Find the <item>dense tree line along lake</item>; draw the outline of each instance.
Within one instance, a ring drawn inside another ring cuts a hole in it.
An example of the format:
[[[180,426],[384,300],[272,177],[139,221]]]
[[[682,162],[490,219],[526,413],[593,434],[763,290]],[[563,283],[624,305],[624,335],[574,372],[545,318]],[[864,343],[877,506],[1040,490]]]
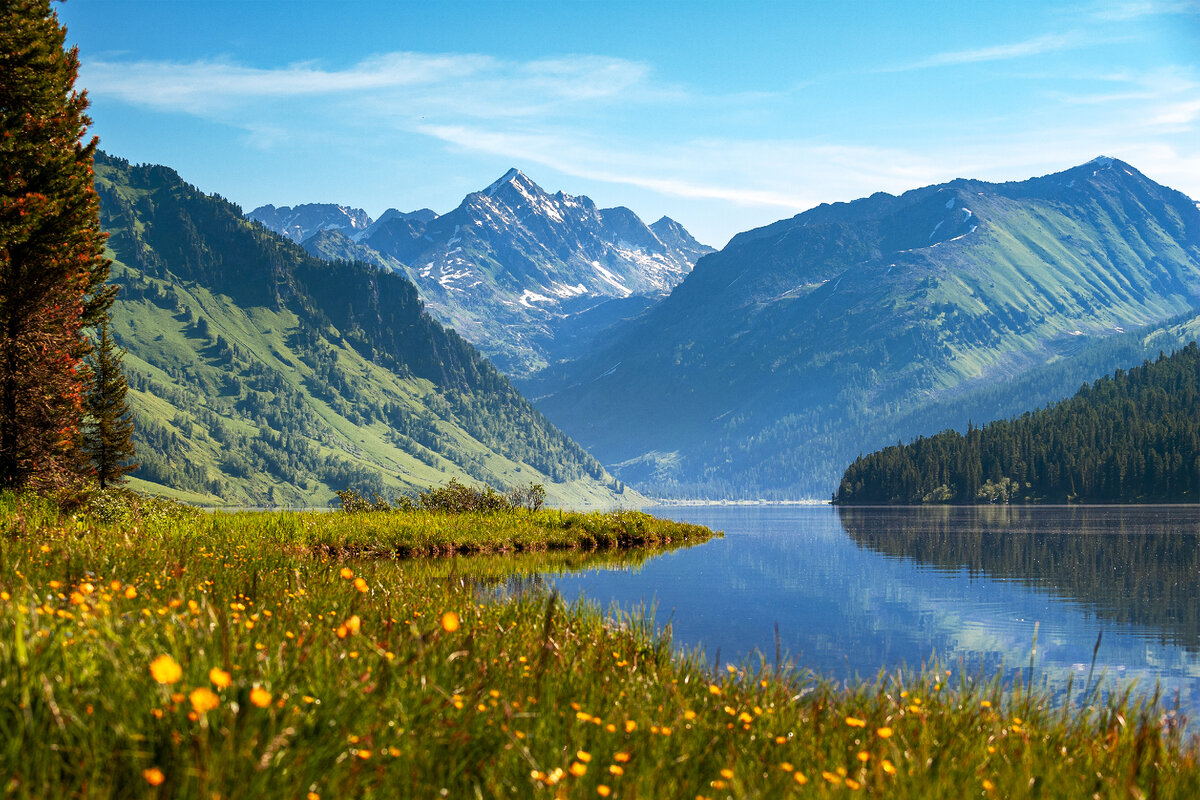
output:
[[[1200,711],[1200,609],[1200,507],[1169,506],[863,508],[674,506],[657,513],[725,531],[725,538],[656,556],[635,567],[604,566],[544,576],[563,595],[629,611],[653,607],[659,626],[669,624],[679,648],[702,647],[711,662],[738,663],[759,653],[773,663],[777,623],[784,660],[835,679],[872,678],[879,670],[921,665],[935,655],[948,668],[991,676],[1000,667],[1009,678],[1027,672],[1036,634],[1034,677],[1061,691],[1073,675],[1077,693],[1087,680],[1097,639],[1102,634],[1094,673],[1122,687],[1136,680],[1141,690],[1152,691],[1157,681],[1194,719]]]

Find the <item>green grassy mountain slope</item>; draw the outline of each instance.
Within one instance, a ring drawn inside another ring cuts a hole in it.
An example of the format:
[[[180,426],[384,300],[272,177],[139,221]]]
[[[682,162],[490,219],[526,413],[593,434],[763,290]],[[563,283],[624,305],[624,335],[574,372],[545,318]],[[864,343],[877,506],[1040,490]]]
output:
[[[113,310],[114,332],[123,347],[137,429],[139,468],[133,484],[208,503],[324,505],[336,489],[351,487],[388,493],[444,482],[450,478],[486,481],[498,487],[544,483],[552,500],[568,504],[638,502],[636,494],[625,495],[594,459],[547,422],[474,348],[425,314],[414,286],[402,277],[363,264],[323,262],[289,241],[242,217],[240,209],[218,197],[204,195],[165,166],[138,166],[101,154],[96,160],[96,182],[120,295]]]
[[[992,422],[980,428],[968,427],[966,434],[951,430],[859,457],[847,468],[834,499],[842,504],[1003,501],[1008,502],[1200,502],[1200,350],[1195,341],[1173,354],[1083,386],[1073,398],[1018,417]]]
[[[923,408],[975,390],[998,387],[1045,365],[1071,358],[1091,343],[1193,311],[1200,303],[1200,211],[1188,197],[1154,183],[1121,161],[1102,158],[1068,171],[1019,183],[993,184],[967,180],[821,207],[735,238],[720,252],[703,258],[673,294],[600,348],[571,364],[546,371],[524,386],[544,411],[626,480],[667,492],[713,496],[829,496],[853,455],[916,433],[904,423]]]

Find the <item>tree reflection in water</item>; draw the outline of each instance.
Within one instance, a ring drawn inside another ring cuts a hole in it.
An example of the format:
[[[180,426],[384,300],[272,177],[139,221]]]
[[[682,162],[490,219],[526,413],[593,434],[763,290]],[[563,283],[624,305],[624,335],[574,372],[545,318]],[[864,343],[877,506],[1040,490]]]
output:
[[[1181,646],[1194,653],[1200,650],[1200,514],[1195,507],[1072,506],[1062,507],[990,506],[958,507],[952,506],[869,508],[841,506],[837,509],[846,532],[857,545],[894,558],[910,559],[938,569],[986,574],[991,578],[1015,582],[1089,605],[1098,616],[1119,623],[1145,626],[1159,632],[1163,643]]]

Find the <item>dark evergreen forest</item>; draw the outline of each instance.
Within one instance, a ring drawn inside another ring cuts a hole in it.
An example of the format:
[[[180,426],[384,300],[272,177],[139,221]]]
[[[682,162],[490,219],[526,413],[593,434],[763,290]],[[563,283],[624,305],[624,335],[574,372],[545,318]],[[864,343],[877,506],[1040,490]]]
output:
[[[1083,386],[1074,397],[1043,409],[978,427],[969,424],[965,434],[950,430],[858,457],[846,471],[833,499],[835,503],[1111,502],[1200,502],[1200,349],[1194,341],[1180,351]]]

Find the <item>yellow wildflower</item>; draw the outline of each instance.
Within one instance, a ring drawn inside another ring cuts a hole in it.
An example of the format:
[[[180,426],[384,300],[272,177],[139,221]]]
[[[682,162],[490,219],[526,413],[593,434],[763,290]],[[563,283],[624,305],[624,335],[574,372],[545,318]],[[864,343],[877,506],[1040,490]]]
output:
[[[270,692],[260,687],[254,687],[250,693],[250,700],[252,704],[260,708],[265,708],[269,706],[272,700],[272,696]]]
[[[206,687],[200,687],[195,689],[189,694],[189,698],[194,710],[198,713],[205,713],[218,707],[220,702],[219,697],[211,690]]]
[[[209,679],[211,683],[219,688],[227,688],[231,683],[231,677],[230,673],[215,667],[209,670]]]
[[[452,611],[443,613],[441,620],[441,625],[444,631],[448,633],[452,633],[458,630],[460,626],[460,619],[458,614]]]
[[[143,770],[142,774],[144,779],[152,786],[159,786],[164,782],[165,776],[161,769],[154,767]]]
[[[172,684],[180,680],[182,676],[182,668],[170,655],[162,654],[153,660],[149,667],[151,674],[155,681],[161,684]]]

